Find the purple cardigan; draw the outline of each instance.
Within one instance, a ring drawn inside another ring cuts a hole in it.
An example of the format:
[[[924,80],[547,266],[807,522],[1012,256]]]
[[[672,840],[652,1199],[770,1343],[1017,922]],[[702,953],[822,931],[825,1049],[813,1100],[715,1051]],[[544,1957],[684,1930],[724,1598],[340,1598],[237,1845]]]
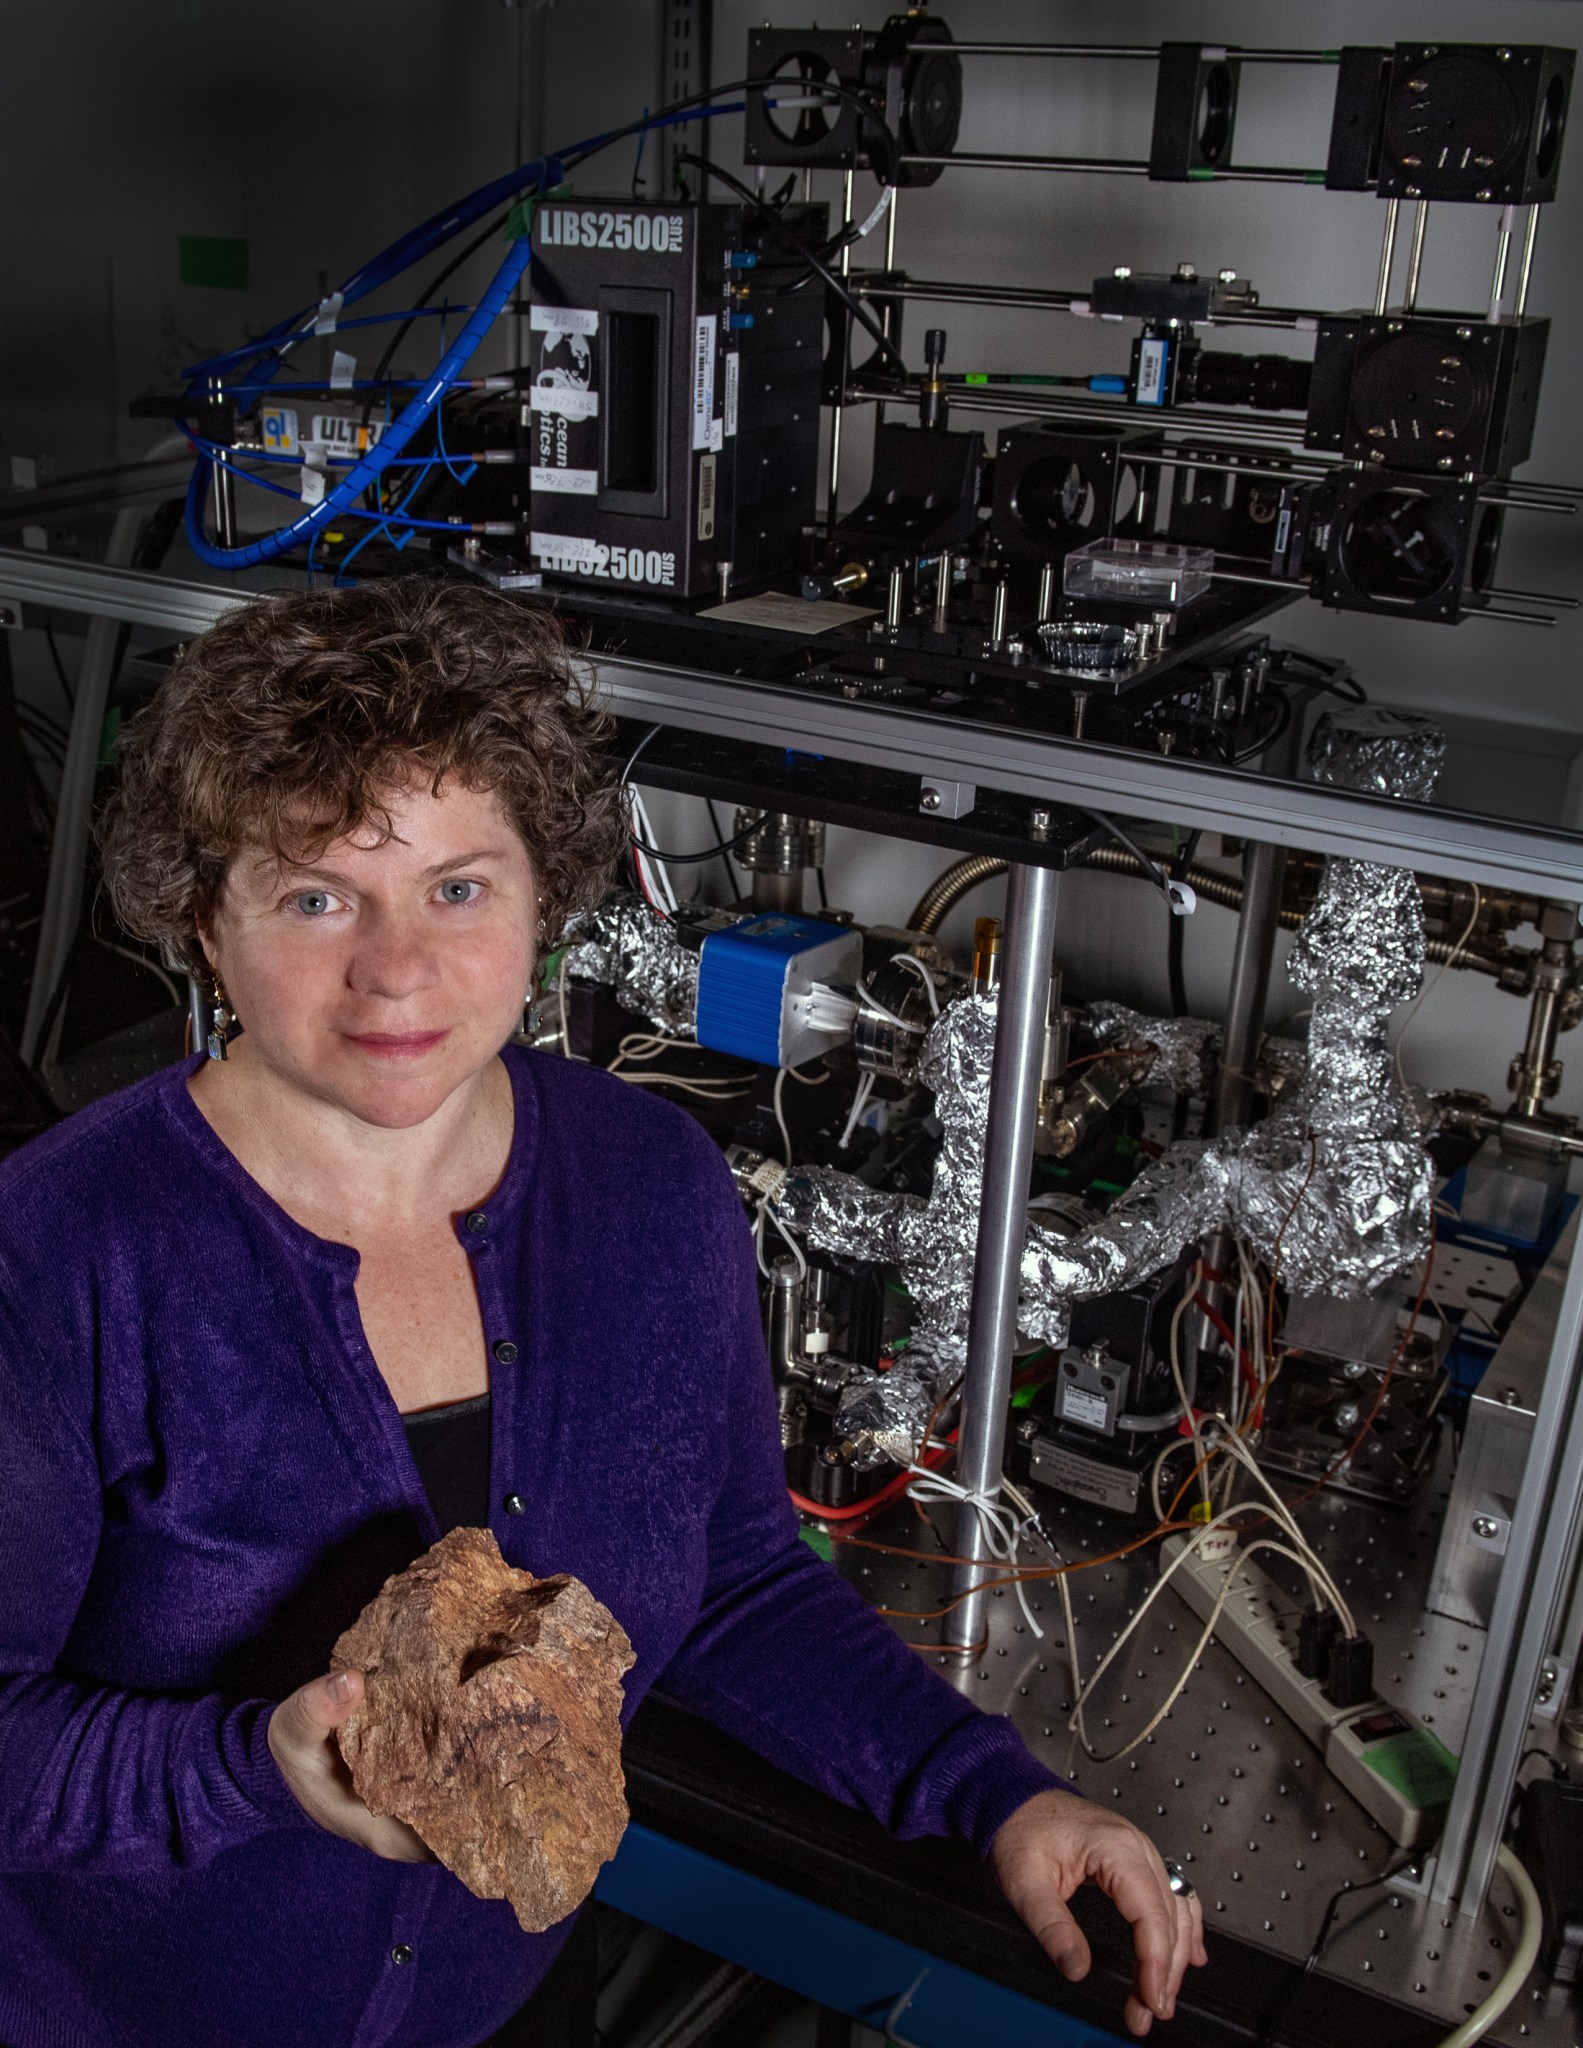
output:
[[[228,2048],[469,2048],[505,2021],[545,1972],[561,1934],[523,1935],[506,1903],[477,1901],[443,1868],[385,1863],[319,1829],[296,1805],[266,1747],[269,1704],[326,1667],[331,1642],[379,1585],[437,1534],[395,1407],[365,1343],[354,1293],[357,1254],[296,1225],[241,1168],[191,1102],[187,1062],[77,1115],[0,1166],[0,2040],[13,2048],[224,2042]],[[986,1851],[999,1824],[1028,1796],[1061,1782],[1028,1755],[1008,1720],[984,1716],[919,1660],[805,1544],[786,1496],[747,1229],[719,1153],[688,1116],[591,1068],[509,1050],[517,1122],[499,1190],[456,1226],[472,1263],[492,1358],[491,1524],[511,1564],[578,1574],[624,1623],[637,1655],[625,1687],[628,1716],[655,1682],[772,1761],[906,1836],[952,1832]]]

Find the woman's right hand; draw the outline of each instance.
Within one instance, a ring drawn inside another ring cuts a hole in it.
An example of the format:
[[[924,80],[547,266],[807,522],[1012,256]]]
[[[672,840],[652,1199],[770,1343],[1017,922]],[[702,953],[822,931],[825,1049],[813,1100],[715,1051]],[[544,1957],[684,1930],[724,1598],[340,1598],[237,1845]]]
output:
[[[415,1830],[392,1816],[374,1816],[353,1789],[351,1777],[333,1733],[363,1701],[364,1684],[361,1672],[349,1670],[319,1678],[299,1688],[274,1709],[266,1731],[270,1750],[291,1792],[311,1819],[327,1830],[388,1860],[416,1863],[435,1860]]]

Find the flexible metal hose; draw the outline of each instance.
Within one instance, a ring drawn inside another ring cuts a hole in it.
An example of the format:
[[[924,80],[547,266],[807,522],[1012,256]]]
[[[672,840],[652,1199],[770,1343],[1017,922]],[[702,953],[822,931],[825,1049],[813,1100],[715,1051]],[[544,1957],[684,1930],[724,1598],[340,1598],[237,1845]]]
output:
[[[972,889],[1007,872],[1008,862],[998,857],[980,854],[967,856],[944,871],[923,893],[907,921],[907,929],[934,935],[950,911]],[[1185,879],[1199,898],[1237,912],[1241,909],[1243,892],[1241,880],[1195,864],[1188,869]],[[1503,964],[1500,957],[1465,945],[1458,951],[1451,940],[1430,938],[1425,943],[1425,960],[1438,965],[1450,964],[1456,950],[1455,966],[1499,977]],[[1076,865],[1148,879],[1147,872],[1130,852],[1105,844],[1083,855]],[[1302,911],[1283,905],[1279,920],[1284,929],[1295,930],[1302,921]]]

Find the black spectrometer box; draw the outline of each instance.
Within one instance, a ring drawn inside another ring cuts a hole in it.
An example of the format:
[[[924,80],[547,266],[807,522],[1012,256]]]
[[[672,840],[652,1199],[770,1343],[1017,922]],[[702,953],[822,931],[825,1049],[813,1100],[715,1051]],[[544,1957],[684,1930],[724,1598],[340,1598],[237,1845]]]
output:
[[[736,586],[794,563],[800,529],[815,512],[824,297],[816,285],[782,291],[806,273],[797,249],[827,237],[824,205],[788,206],[774,228],[748,206],[719,203],[659,205],[614,201],[546,204],[538,211],[530,279],[531,547],[534,565],[555,576],[684,598],[717,592],[724,564]]]

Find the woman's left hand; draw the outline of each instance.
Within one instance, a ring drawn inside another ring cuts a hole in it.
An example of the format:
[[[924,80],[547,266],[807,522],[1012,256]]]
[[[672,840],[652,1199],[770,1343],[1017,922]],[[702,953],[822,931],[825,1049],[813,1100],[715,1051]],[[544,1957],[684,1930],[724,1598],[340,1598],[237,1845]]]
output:
[[[1063,1975],[1075,1982],[1086,1975],[1092,1961],[1088,1943],[1067,1905],[1070,1896],[1087,1880],[1104,1890],[1133,1928],[1136,1961],[1124,2017],[1132,2034],[1146,2036],[1155,2018],[1171,2019],[1187,1965],[1206,1965],[1201,1908],[1196,1897],[1173,1893],[1160,1853],[1140,1830],[1118,1815],[1072,1793],[1050,1790],[1037,1795],[1014,1812],[995,1835],[990,1860],[1004,1893]]]

